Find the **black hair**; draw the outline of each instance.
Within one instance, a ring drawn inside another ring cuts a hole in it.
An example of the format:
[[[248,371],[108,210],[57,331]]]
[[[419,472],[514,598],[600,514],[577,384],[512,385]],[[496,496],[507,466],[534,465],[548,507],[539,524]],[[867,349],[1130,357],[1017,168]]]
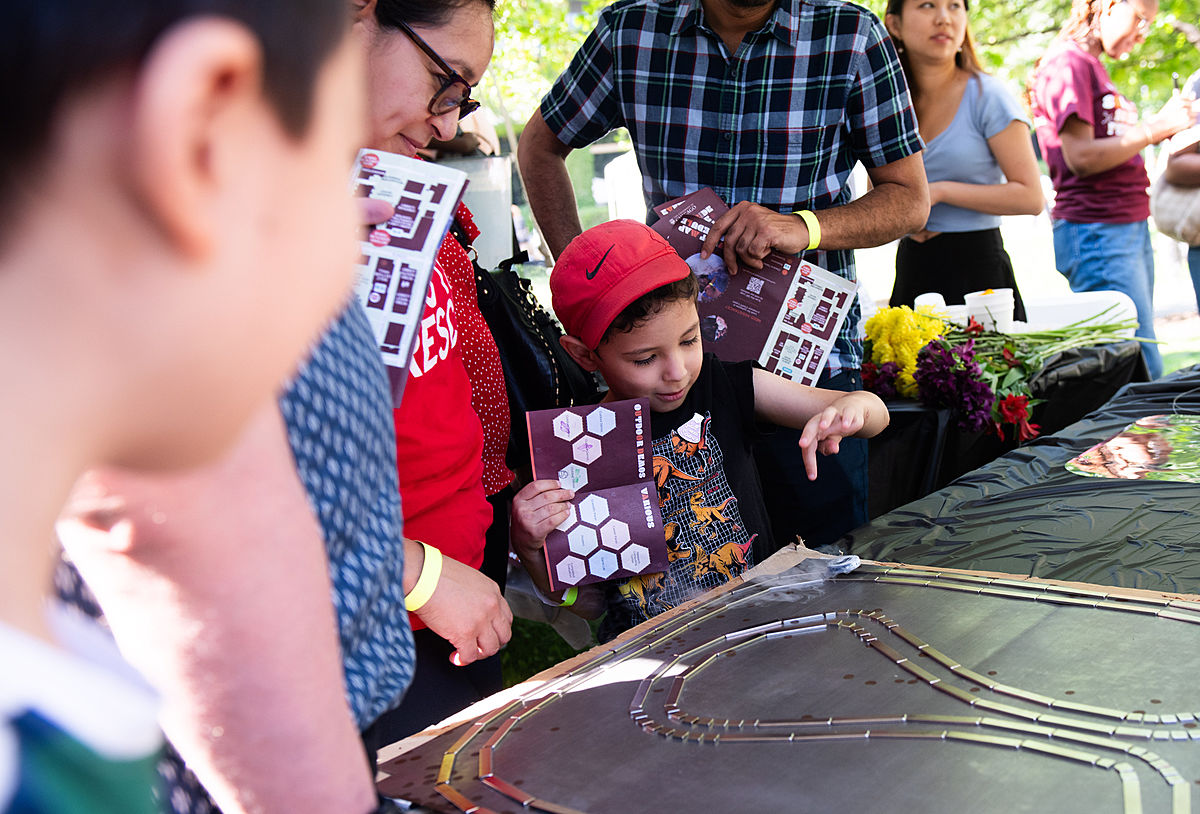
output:
[[[8,204],[20,179],[29,177],[48,156],[44,154],[55,117],[64,101],[120,71],[136,68],[167,29],[184,20],[206,14],[239,21],[257,36],[264,54],[264,95],[276,111],[286,132],[297,138],[303,135],[311,117],[315,81],[326,59],[339,45],[350,21],[344,0],[126,0],[117,4],[100,0],[1,0],[0,5],[0,107],[7,123],[0,130],[0,205]]]
[[[612,322],[601,338],[600,344],[606,343],[613,331],[630,332],[639,324],[660,311],[669,303],[682,300],[696,301],[699,291],[699,284],[695,274],[690,273],[681,279],[661,286],[641,296],[624,308]]]
[[[402,23],[412,26],[429,28],[443,26],[450,18],[454,11],[475,2],[480,2],[486,5],[490,11],[494,11],[496,0],[441,0],[441,2],[431,2],[427,0],[376,0],[375,11],[376,22],[383,28],[396,29]]]

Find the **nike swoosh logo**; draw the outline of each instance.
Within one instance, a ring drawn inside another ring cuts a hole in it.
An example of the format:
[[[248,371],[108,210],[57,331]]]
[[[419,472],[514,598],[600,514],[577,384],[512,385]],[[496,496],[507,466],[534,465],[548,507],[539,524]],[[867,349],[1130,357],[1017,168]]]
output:
[[[615,246],[615,244],[609,248],[602,257],[600,261],[592,271],[585,273],[586,279],[591,280],[596,276],[609,254]]]

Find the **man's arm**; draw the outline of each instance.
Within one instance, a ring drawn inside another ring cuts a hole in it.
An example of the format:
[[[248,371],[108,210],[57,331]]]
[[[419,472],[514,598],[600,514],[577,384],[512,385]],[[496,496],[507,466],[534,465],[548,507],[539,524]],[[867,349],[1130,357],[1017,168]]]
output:
[[[565,161],[572,148],[562,143],[543,120],[540,110],[536,110],[521,134],[518,149],[518,162],[532,213],[552,255],[556,258],[571,240],[583,231],[578,215],[577,204]]]
[[[815,212],[821,231],[820,249],[850,249],[878,246],[920,229],[928,219],[929,209],[928,189],[921,154],[915,154],[867,171],[874,187],[864,195],[845,205]],[[810,240],[809,229],[799,216],[779,213],[743,200],[718,220],[704,242],[703,249],[705,256],[718,250],[718,241],[724,237],[723,256],[728,267],[736,270],[738,261],[752,268],[762,268],[762,258],[773,249],[790,254],[805,252]]]
[[[187,474],[151,477],[113,471],[87,474],[58,526],[65,547],[99,600],[124,655],[163,694],[163,729],[223,812],[367,812],[375,806],[373,782],[345,696],[341,658],[322,536],[297,476],[278,409],[273,402],[262,409],[230,455],[218,463]]]

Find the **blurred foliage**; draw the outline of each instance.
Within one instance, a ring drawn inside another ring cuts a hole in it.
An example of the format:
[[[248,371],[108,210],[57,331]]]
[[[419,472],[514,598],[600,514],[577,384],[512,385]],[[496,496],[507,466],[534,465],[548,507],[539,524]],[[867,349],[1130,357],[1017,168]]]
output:
[[[1173,89],[1172,73],[1178,74],[1181,82],[1200,67],[1200,6],[1196,0],[1160,0],[1159,12],[1145,41],[1125,60],[1116,61],[1102,57],[1116,86],[1145,113],[1153,111],[1166,102]],[[981,61],[988,71],[1007,81],[1015,92],[1024,90],[1037,60],[1046,50],[1068,17],[1071,0],[978,0],[971,4],[970,19]],[[867,0],[866,5],[881,16],[886,5],[886,0]]]
[[[498,0],[496,11],[496,47],[492,65],[481,89],[481,97],[502,115],[518,126],[526,122],[555,77],[563,70],[609,0]],[[1183,79],[1200,68],[1200,2],[1196,0],[1160,0],[1160,11],[1145,42],[1128,59],[1120,61],[1105,60],[1116,85],[1145,112],[1157,109],[1171,94],[1173,72]],[[1067,17],[1071,0],[976,0],[971,7],[972,26],[985,68],[1009,82],[1015,92],[1024,88],[1037,59],[1043,54]],[[864,4],[881,16],[887,0],[862,0]]]

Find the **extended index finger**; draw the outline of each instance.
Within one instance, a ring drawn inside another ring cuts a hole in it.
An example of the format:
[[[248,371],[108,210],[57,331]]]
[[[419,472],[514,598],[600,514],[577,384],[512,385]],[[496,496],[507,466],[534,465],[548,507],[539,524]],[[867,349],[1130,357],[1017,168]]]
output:
[[[715,253],[729,227],[735,222],[736,218],[734,210],[730,210],[717,219],[711,228],[701,247],[701,256],[705,259]],[[730,273],[736,273],[736,269],[732,268]]]

